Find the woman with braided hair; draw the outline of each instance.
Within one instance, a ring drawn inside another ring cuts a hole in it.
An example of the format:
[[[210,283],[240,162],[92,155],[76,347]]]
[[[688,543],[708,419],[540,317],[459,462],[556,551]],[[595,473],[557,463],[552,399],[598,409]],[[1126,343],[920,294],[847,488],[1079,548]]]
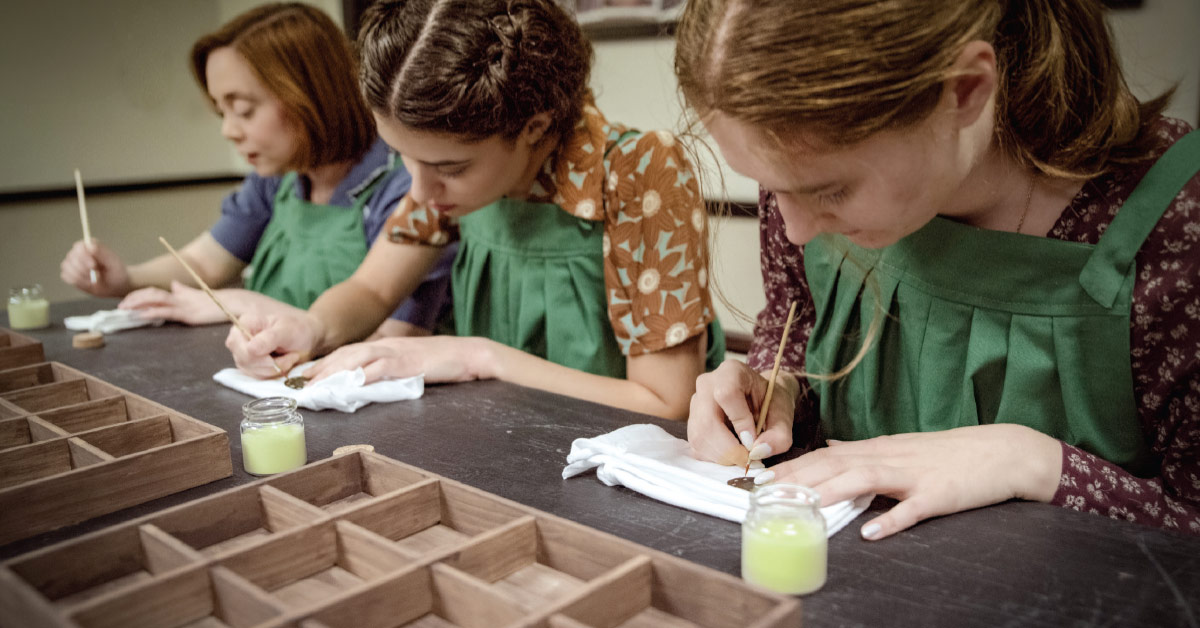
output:
[[[377,3],[365,13],[359,36],[361,85],[382,137],[402,155],[414,182],[357,272],[319,297],[305,315],[243,318],[254,338],[231,334],[227,343],[243,371],[262,376],[273,376],[272,352],[285,369],[302,357],[332,352],[309,372],[316,377],[362,365],[370,380],[424,373],[428,382],[448,382],[495,378],[668,418],[685,418],[696,377],[721,358],[724,346],[708,292],[706,213],[696,176],[679,142],[668,132],[640,133],[609,121],[595,108],[587,83],[593,54],[577,23],[552,0],[403,0]],[[442,248],[453,241],[461,242],[451,278],[457,337],[389,339],[337,347],[363,337],[411,290]]]
[[[760,182],[761,259],[768,296],[748,366],[730,362],[699,380],[688,426],[689,440],[702,457],[735,462],[747,459],[747,447],[778,454],[818,433],[831,444],[779,464],[760,475],[813,486],[828,503],[870,492],[895,497],[900,503],[860,528],[864,539],[882,539],[922,520],[1017,498],[1200,535],[1200,180],[1200,136],[1184,123],[1161,116],[1167,97],[1139,102],[1125,84],[1099,1],[1055,0],[690,0],[677,29],[676,70],[683,93],[733,168]],[[743,446],[734,433],[752,434],[747,398],[760,399],[783,319],[792,301],[800,306],[764,433]]]

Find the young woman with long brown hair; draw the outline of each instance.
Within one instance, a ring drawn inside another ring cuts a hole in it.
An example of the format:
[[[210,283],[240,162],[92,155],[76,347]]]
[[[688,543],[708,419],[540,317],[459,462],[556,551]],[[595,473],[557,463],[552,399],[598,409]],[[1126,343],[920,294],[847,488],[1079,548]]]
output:
[[[682,148],[669,132],[640,133],[610,122],[595,108],[587,83],[593,54],[577,23],[552,0],[413,0],[381,2],[367,9],[360,32],[361,84],[383,138],[401,153],[413,178],[412,190],[386,224],[384,234],[352,277],[327,291],[304,316],[246,317],[243,322],[257,334],[250,342],[235,334],[226,341],[242,370],[270,377],[272,352],[285,367],[309,355],[320,355],[364,336],[411,288],[446,243],[461,241],[453,273],[454,311],[458,337],[383,340],[341,347],[312,368],[316,379],[336,370],[363,366],[370,379],[423,374],[430,383],[495,378],[669,418],[685,418],[697,376],[724,351],[708,293],[706,215],[697,180]]]
[[[1200,237],[1200,137],[1180,121],[1161,117],[1166,96],[1139,103],[1125,84],[1099,2],[1087,0],[861,2],[856,0],[691,0],[679,25],[675,65],[683,94],[734,169],[761,182],[762,266],[769,303],[760,316],[749,366],[728,363],[698,380],[688,437],[702,457],[733,463],[810,445],[817,430],[831,445],[774,466],[764,476],[814,486],[828,503],[870,492],[896,497],[900,504],[862,527],[863,538],[879,539],[926,519],[1018,497],[1200,534],[1200,267],[1195,248]],[[764,433],[754,441],[749,406],[760,398],[788,304],[795,299],[800,314]]]
[[[190,61],[193,76],[221,118],[221,132],[255,170],[222,202],[221,217],[211,229],[183,247],[181,253],[208,284],[217,287],[236,284],[249,265],[246,290],[223,290],[222,299],[235,313],[305,308],[328,287],[349,276],[359,264],[390,211],[409,189],[410,177],[378,135],[370,113],[357,88],[355,63],[349,40],[325,13],[309,5],[289,3],[264,5],[241,14],[193,44]],[[146,316],[197,324],[224,322],[225,316],[197,287],[181,265],[168,254],[128,267],[114,251],[96,242],[91,250],[79,241],[62,262],[63,280],[96,296],[127,296],[120,307],[139,310]],[[448,256],[382,331],[397,334],[428,334],[449,309],[449,261]]]

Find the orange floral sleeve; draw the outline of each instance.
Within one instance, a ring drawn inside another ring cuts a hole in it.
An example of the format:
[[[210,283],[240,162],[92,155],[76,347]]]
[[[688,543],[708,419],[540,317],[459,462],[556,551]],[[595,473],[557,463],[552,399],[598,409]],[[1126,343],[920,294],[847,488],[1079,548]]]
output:
[[[381,232],[391,243],[444,246],[458,239],[459,234],[457,225],[453,218],[431,208],[417,205],[406,195],[387,219]]]
[[[617,340],[627,355],[635,356],[675,346],[701,333],[715,316],[708,287],[707,215],[695,173],[676,137],[666,131],[659,131],[628,137],[609,152],[607,168],[605,233],[603,243],[609,312]]]

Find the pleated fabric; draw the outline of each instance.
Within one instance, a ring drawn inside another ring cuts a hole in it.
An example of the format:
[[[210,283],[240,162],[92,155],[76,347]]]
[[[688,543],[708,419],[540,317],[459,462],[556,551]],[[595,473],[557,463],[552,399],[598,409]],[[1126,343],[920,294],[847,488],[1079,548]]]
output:
[[[603,223],[576,218],[554,204],[502,199],[460,219],[461,242],[452,274],[456,331],[459,336],[483,336],[562,365],[595,374],[623,378],[626,373],[626,360],[615,338],[609,317],[604,278]]]
[[[804,247],[804,263],[816,310],[816,322],[807,347],[807,369],[812,373],[832,373],[850,363],[865,341],[875,314],[883,315],[880,331],[862,362],[845,377],[831,382],[809,378],[818,397],[822,428],[828,439],[857,440],[887,434],[942,430],[968,425],[1010,423],[1026,425],[1116,463],[1139,475],[1149,475],[1157,464],[1137,422],[1130,353],[1130,317],[1136,253],[1183,185],[1200,169],[1200,132],[1192,132],[1174,144],[1149,170],[1096,245],[975,228],[938,217],[917,232],[882,250],[863,249],[838,236],[821,235]]]

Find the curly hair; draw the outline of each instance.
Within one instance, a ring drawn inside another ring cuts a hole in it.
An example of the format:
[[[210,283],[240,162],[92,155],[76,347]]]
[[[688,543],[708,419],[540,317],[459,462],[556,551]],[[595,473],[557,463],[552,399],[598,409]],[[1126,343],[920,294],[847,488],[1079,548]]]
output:
[[[369,107],[414,129],[451,134],[476,140],[498,135],[513,141],[533,115],[547,112],[552,119],[550,133],[562,136],[574,126],[582,115],[593,52],[575,20],[552,0],[396,0],[376,3],[365,11],[359,33],[360,85]]]

